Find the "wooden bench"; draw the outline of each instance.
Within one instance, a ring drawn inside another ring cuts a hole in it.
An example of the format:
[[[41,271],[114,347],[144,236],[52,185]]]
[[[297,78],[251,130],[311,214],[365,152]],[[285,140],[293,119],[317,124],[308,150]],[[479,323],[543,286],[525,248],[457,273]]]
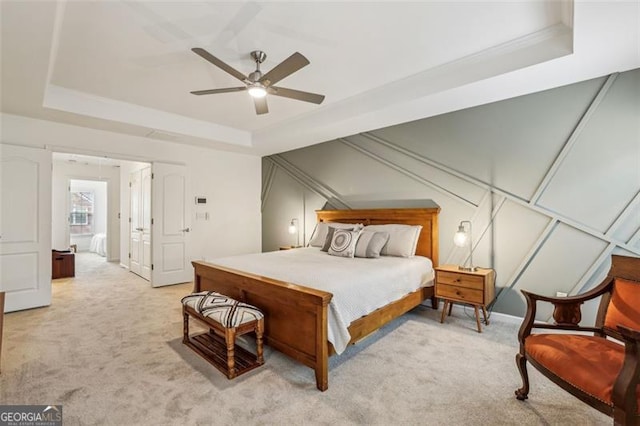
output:
[[[263,346],[264,316],[258,308],[215,292],[206,292],[194,293],[182,299],[184,328],[183,333],[183,343],[189,347],[227,376],[228,379],[232,379],[263,364]],[[236,344],[236,337],[253,332],[256,337],[256,354],[253,354],[244,348]],[[195,318],[209,327],[209,332],[189,336],[189,317]]]

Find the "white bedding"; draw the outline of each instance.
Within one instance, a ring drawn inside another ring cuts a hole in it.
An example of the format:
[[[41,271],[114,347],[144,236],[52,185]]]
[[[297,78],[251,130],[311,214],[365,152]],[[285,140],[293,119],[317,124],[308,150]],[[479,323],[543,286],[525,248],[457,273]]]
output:
[[[93,236],[90,245],[89,251],[96,253],[103,257],[106,256],[106,241],[107,241],[105,233],[98,233]]]
[[[316,247],[309,247],[299,249],[244,255],[206,260],[210,263],[326,291],[334,294],[328,312],[328,338],[338,354],[344,351],[350,339],[348,327],[353,321],[379,308],[392,302],[421,287],[432,283],[434,273],[431,260],[420,256],[405,258],[386,256],[374,259],[360,258],[347,258],[331,256]]]

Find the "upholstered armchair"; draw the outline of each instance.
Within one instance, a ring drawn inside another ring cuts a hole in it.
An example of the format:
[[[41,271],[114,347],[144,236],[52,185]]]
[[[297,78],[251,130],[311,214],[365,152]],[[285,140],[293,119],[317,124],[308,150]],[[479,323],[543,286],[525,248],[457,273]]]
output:
[[[616,425],[640,425],[640,259],[613,255],[611,268],[603,282],[588,292],[575,296],[562,298],[546,297],[523,291],[527,304],[527,312],[518,334],[520,350],[516,357],[516,362],[524,385],[514,393],[519,400],[527,400],[529,392],[529,382],[527,370],[527,361],[553,382],[565,390],[596,409],[612,417]],[[585,301],[602,296],[594,327],[579,326],[581,319],[581,306]],[[556,324],[535,322],[537,302],[548,302],[554,305],[553,317]],[[533,329],[547,330],[552,332],[531,333]],[[560,333],[553,333],[554,330],[564,330]]]

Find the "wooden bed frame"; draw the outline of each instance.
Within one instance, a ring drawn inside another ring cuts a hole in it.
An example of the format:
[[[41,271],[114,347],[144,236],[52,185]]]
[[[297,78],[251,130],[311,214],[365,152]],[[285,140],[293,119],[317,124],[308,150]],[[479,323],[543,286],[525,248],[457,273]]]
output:
[[[265,342],[275,349],[314,369],[317,388],[324,392],[328,387],[328,357],[333,354],[333,347],[328,341],[328,306],[333,295],[328,292],[228,268],[201,261],[193,261],[195,271],[194,292],[207,291],[216,291],[260,308],[265,315]],[[415,254],[431,258],[434,267],[438,265],[438,218],[439,208],[411,208],[402,209],[325,210],[316,212],[319,222],[362,223],[366,225],[395,223],[423,226]],[[432,307],[438,309],[432,286],[421,288],[351,323],[349,327],[351,345],[431,297]]]

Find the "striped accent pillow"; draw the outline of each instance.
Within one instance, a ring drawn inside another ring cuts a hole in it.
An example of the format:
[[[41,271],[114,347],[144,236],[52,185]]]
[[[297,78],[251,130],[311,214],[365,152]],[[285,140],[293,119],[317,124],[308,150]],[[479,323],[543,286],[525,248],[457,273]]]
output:
[[[182,298],[182,304],[190,307],[203,316],[208,317],[227,328],[234,328],[245,323],[263,318],[262,312],[258,308],[236,300],[216,292],[211,291],[191,294]]]
[[[378,258],[382,249],[389,240],[389,233],[385,232],[376,232],[363,230],[358,239],[355,250],[355,257],[366,258]]]

